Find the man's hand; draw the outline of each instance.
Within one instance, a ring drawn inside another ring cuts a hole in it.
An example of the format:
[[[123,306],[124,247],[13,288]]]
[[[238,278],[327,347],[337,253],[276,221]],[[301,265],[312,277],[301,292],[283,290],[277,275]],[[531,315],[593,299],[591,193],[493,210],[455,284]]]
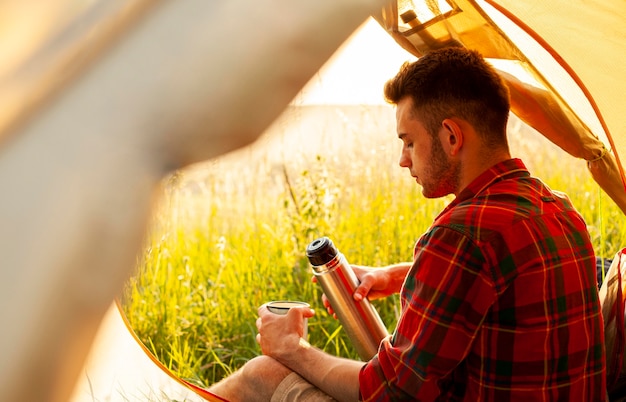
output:
[[[258,332],[256,339],[260,346],[263,354],[273,357],[280,362],[282,357],[292,353],[303,342],[304,330],[303,320],[314,317],[315,311],[307,307],[294,307],[289,310],[286,315],[281,315],[273,313],[268,309],[266,305],[262,305],[258,310],[259,317],[256,322]]]
[[[356,265],[351,265],[359,281],[360,282],[353,295],[354,300],[358,302],[366,298],[370,300],[380,299],[399,292],[407,272],[412,264],[407,262],[381,267],[371,267]],[[322,301],[329,314],[336,318],[337,317],[327,297],[323,293]],[[312,282],[317,282],[315,275]]]

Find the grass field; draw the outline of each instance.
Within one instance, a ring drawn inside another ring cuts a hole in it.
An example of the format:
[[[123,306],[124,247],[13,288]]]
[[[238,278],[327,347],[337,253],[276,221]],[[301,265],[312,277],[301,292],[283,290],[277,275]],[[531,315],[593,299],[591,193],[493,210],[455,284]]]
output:
[[[411,259],[413,243],[450,199],[425,200],[411,177],[397,165],[401,142],[396,138],[394,113],[392,107],[384,106],[303,106],[290,108],[254,146],[175,174],[163,181],[163,196],[155,211],[144,249],[137,259],[137,273],[129,282],[123,298],[125,312],[138,335],[164,363],[179,375],[205,386],[214,383],[260,352],[255,340],[256,308],[268,300],[290,299],[305,300],[318,312],[309,322],[309,339],[312,344],[336,355],[358,357],[337,323],[321,307],[319,286],[310,282],[311,273],[304,251],[309,242],[320,236],[329,236],[351,263],[378,266]],[[609,257],[626,244],[625,218],[592,180],[583,161],[571,158],[516,120],[510,122],[510,141],[513,155],[524,159],[532,174],[542,178],[552,188],[566,192],[587,221],[598,255]],[[374,303],[391,331],[398,315],[396,298]]]

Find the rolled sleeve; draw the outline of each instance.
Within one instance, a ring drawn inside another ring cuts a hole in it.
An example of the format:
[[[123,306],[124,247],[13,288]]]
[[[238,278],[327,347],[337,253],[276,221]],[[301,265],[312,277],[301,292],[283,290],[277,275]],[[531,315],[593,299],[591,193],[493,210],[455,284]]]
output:
[[[401,294],[402,314],[391,339],[382,343],[378,355],[363,367],[360,376],[360,389],[362,401],[375,401],[403,399],[422,400],[431,400],[438,394],[437,381],[444,378],[467,356],[471,344],[484,318],[495,299],[493,282],[489,275],[484,258],[478,246],[462,233],[451,228],[435,227],[420,239],[416,247],[415,263],[407,276]]]

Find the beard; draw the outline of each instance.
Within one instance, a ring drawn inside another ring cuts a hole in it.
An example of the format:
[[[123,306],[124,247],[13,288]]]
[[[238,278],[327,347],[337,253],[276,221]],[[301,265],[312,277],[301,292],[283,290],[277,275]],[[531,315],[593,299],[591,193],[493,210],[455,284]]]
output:
[[[422,194],[427,198],[436,198],[443,197],[450,194],[456,193],[459,189],[461,167],[460,162],[452,162],[445,153],[443,148],[439,139],[435,138],[432,143],[430,158],[429,163],[422,180]]]

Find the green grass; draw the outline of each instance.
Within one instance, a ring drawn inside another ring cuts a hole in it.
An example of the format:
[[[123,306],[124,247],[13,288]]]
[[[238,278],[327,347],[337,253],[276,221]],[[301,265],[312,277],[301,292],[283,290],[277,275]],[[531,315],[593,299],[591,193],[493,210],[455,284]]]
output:
[[[391,109],[383,106],[374,110],[367,107],[335,108],[298,108],[288,111],[256,146],[178,173],[163,181],[163,196],[155,211],[143,252],[138,256],[137,273],[129,282],[123,298],[124,310],[137,334],[165,364],[179,375],[204,386],[214,383],[261,352],[255,341],[256,307],[270,300],[291,299],[308,301],[318,313],[309,322],[309,339],[312,344],[336,355],[358,358],[337,321],[328,316],[321,305],[319,287],[310,280],[312,275],[304,251],[309,242],[320,236],[329,236],[352,263],[377,266],[411,259],[413,243],[450,199],[427,200],[422,197],[418,185],[396,165],[399,148]],[[565,155],[524,126],[513,124],[510,139],[514,155],[524,158],[532,173],[542,178],[550,187],[566,192],[587,221],[598,255],[609,257],[626,244],[624,216],[598,188],[586,171],[583,162]],[[391,330],[397,318],[397,298],[374,303]]]

